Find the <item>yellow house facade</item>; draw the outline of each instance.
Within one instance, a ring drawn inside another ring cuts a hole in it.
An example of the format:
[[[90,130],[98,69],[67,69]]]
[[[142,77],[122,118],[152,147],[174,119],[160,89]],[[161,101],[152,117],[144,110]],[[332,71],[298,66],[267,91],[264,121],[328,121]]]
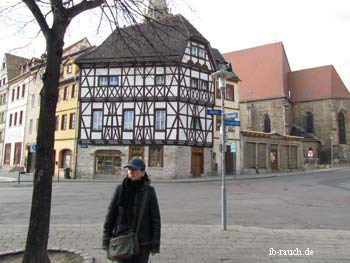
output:
[[[225,126],[226,130],[226,138],[225,165],[225,174],[232,175],[240,173],[241,169],[241,158],[240,135],[240,126]],[[227,83],[225,93],[224,108],[225,114],[237,114],[235,120],[240,120],[239,109],[239,91],[238,93],[239,83],[238,85],[239,78],[227,80]],[[220,138],[221,115],[217,115],[213,117],[214,121],[214,136],[213,157],[214,165],[213,163],[214,170],[219,176],[221,173],[221,155],[220,146],[221,142]],[[221,109],[221,92],[218,85],[216,85],[215,104],[215,109]]]
[[[79,113],[78,100],[79,70],[78,66],[74,64],[73,58],[69,57],[63,62],[63,70],[59,88],[59,95],[56,110],[54,155],[55,161],[55,176],[64,176],[66,168],[69,168],[69,177],[75,178],[76,151],[78,134],[77,120]]]

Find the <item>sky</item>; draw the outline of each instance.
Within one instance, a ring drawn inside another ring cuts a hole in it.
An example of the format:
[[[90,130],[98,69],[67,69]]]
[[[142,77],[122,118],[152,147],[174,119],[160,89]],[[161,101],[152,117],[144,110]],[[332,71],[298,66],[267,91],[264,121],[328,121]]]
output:
[[[181,13],[208,39],[212,47],[218,48],[223,53],[244,49],[276,42],[283,42],[292,71],[333,64],[348,89],[350,85],[350,1],[346,0],[219,0],[214,1],[202,0],[168,0],[169,6],[173,14]],[[14,8],[11,15],[3,17],[0,22],[0,29],[2,33],[0,37],[0,56],[7,52],[26,57],[39,57],[45,50],[45,42],[43,38],[37,36],[38,28],[33,25],[27,25],[24,29],[19,26],[20,22],[31,18],[22,9]],[[86,36],[92,44],[98,45],[111,33],[111,29],[106,25],[97,33],[98,11],[83,14],[73,20],[67,33],[65,41],[67,46]],[[8,0],[0,0],[0,9],[3,4]]]

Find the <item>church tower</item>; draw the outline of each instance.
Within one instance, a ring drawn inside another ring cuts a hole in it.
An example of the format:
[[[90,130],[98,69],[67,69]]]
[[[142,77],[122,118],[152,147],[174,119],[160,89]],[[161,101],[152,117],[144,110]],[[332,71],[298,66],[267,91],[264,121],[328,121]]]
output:
[[[146,17],[156,20],[164,18],[169,16],[169,10],[167,6],[166,0],[149,0],[149,4],[148,8],[146,12]]]

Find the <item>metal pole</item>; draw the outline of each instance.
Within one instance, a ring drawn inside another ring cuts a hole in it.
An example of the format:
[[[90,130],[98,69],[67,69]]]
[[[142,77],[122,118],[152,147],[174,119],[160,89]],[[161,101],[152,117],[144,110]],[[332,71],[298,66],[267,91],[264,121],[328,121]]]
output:
[[[225,230],[227,229],[226,210],[226,192],[225,173],[225,156],[226,146],[225,142],[226,138],[226,131],[224,123],[224,118],[225,114],[224,107],[224,98],[226,86],[226,79],[224,76],[220,76],[219,79],[219,85],[221,93],[221,137],[221,146],[222,144],[221,153],[222,182],[222,229]]]
[[[333,137],[331,134],[330,138],[331,142],[330,140],[331,154],[331,168],[333,168],[333,142],[332,141]]]

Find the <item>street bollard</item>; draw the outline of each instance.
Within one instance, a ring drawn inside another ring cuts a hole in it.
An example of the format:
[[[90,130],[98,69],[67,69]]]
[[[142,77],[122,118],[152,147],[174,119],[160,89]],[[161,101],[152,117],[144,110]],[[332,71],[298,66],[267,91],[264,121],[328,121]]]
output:
[[[18,171],[18,184],[20,184],[20,179],[21,171]]]

